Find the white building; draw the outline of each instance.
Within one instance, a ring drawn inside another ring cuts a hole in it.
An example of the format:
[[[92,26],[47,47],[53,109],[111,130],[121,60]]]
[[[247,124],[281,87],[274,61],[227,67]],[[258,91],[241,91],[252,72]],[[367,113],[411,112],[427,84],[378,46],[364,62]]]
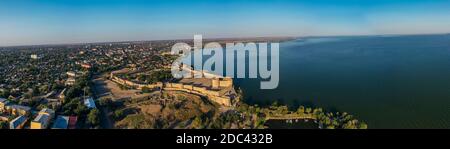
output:
[[[32,54],[30,57],[33,59],[39,59],[40,57],[36,54]]]
[[[66,86],[71,86],[75,84],[76,83],[76,79],[74,78],[68,78],[65,83]]]
[[[92,97],[88,97],[90,98],[87,98],[84,100],[84,104],[90,109],[92,109],[96,108],[95,102],[94,101]]]
[[[70,77],[76,77],[76,73],[72,71],[69,71],[65,73]]]

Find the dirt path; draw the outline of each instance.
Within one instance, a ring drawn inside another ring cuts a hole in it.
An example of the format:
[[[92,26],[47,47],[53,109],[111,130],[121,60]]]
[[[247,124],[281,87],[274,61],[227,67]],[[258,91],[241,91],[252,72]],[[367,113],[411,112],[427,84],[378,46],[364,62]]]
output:
[[[103,98],[111,98],[112,100],[112,95],[110,91],[110,90],[105,87],[106,83],[105,84],[105,79],[100,76],[95,76],[93,81],[94,85],[94,96],[95,96],[97,100]],[[102,115],[101,118],[101,122],[102,128],[109,129],[113,129],[114,127],[114,123],[110,116],[109,115],[110,111],[109,109],[104,107],[98,106],[99,110],[100,110]]]

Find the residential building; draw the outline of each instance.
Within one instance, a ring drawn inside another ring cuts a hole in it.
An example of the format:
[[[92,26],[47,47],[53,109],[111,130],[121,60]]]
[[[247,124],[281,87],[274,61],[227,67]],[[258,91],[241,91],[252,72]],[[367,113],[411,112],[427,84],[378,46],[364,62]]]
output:
[[[65,97],[65,93],[67,89],[68,88],[64,88],[59,95],[60,96],[58,96],[61,101],[64,102],[64,100],[66,96]]]
[[[92,66],[89,64],[81,64],[81,67],[88,69],[90,69]]]
[[[33,59],[39,59],[40,57],[36,54],[32,54],[30,57]]]
[[[5,115],[0,115],[0,122],[5,121],[5,122],[9,121],[9,117],[8,117]]]
[[[96,108],[96,105],[92,97],[88,97],[90,98],[87,98],[84,100],[84,104],[90,109]]]
[[[66,72],[66,74],[70,77],[76,77],[76,72],[70,71]]]
[[[65,85],[70,86],[74,85],[76,81],[76,79],[71,77],[67,79],[65,83]]]
[[[1,98],[0,99],[0,112],[6,112],[6,107],[9,102],[7,99]]]
[[[41,110],[38,114],[40,114],[49,115],[51,119],[52,118],[55,116],[55,111],[51,109],[47,108],[45,108]]]
[[[6,105],[6,111],[7,111],[11,114],[15,116],[26,115],[30,114],[31,108],[27,106],[17,105]]]
[[[67,116],[57,116],[57,117],[52,127],[52,129],[67,129],[69,124],[69,117]]]
[[[53,110],[46,108],[44,108],[39,112],[37,117],[31,122],[31,129],[47,129],[51,121],[54,116],[55,112]]]
[[[77,116],[70,116],[69,119],[68,126],[69,124],[68,128],[71,129],[76,129],[77,128],[76,123],[77,125]]]
[[[21,116],[16,117],[16,118],[11,121],[10,120],[9,127],[11,129],[22,129],[26,123],[28,119],[26,116],[21,115]]]
[[[48,115],[43,114],[39,114],[31,123],[31,129],[47,129],[50,122],[50,116]]]

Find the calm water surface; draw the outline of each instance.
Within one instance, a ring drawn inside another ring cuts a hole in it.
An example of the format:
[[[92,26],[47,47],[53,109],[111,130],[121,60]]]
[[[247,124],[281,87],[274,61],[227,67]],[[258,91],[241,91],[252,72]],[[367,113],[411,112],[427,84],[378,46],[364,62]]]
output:
[[[259,80],[238,80],[237,85],[243,89],[248,102],[263,105],[275,101],[294,106],[300,104],[318,106],[331,110],[349,112],[368,123],[369,128],[450,128],[450,35],[426,35],[422,36],[368,37],[342,37],[310,38],[282,43],[280,47],[280,83],[278,88],[274,90],[259,90]]]
[[[236,85],[242,88],[247,102],[260,105],[268,105],[275,101],[292,106],[305,105],[322,107],[328,110],[349,112],[358,118],[367,122],[370,128],[450,128],[450,35],[423,35],[419,36],[388,36],[305,38],[287,42],[281,43],[280,48],[280,82],[278,88],[273,90],[260,90],[260,80],[254,79],[240,79],[236,81]]]

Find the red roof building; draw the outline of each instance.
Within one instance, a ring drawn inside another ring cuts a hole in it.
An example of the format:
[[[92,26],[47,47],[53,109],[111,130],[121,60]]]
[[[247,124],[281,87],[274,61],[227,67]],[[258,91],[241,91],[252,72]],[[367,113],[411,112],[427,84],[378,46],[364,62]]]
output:
[[[90,69],[92,66],[89,64],[82,64],[80,65],[84,68]]]
[[[70,115],[69,120],[68,124],[69,122],[68,128],[71,129],[76,129],[77,128],[76,123],[77,125],[77,116],[71,116]]]

